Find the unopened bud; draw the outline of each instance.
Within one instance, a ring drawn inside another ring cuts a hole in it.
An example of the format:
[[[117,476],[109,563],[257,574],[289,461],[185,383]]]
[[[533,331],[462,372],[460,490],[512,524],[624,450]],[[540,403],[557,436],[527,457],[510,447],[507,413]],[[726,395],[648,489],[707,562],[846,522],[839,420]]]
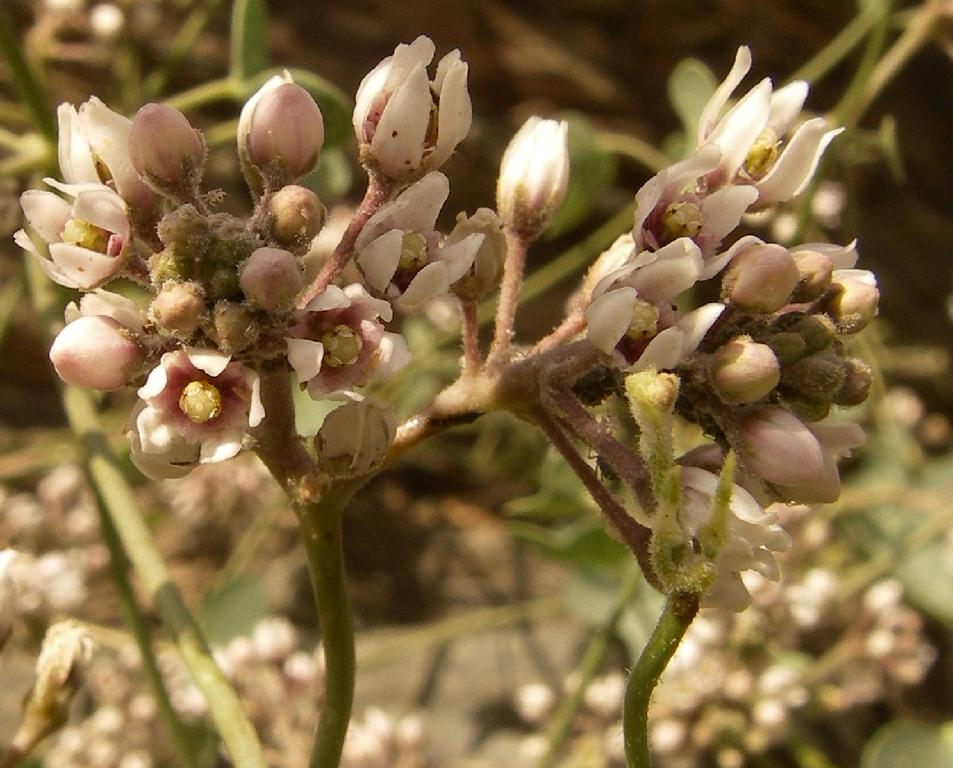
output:
[[[774,244],[750,246],[741,251],[734,259],[723,281],[722,293],[723,297],[744,310],[767,314],[775,312],[788,303],[800,277],[793,258],[786,248]]]
[[[36,663],[34,684],[25,702],[20,724],[10,746],[11,752],[15,750],[21,754],[27,754],[44,738],[64,725],[67,721],[70,701],[82,683],[84,671],[90,660],[92,652],[92,642],[86,630],[74,621],[66,620],[53,625],[47,631]]]
[[[830,318],[822,314],[809,314],[797,312],[791,312],[778,317],[775,324],[777,329],[796,334],[803,341],[805,352],[804,356],[824,350],[832,344],[836,336],[836,329]]]
[[[770,483],[785,486],[799,486],[810,482],[824,472],[824,458],[822,449],[817,439],[801,420],[782,407],[766,406],[753,411],[741,424],[741,433],[745,442],[744,465],[749,471]]]
[[[514,136],[503,155],[497,189],[497,207],[501,218],[508,228],[532,237],[538,234],[548,222],[562,202],[566,192],[569,174],[568,125],[565,121],[546,120],[532,116]]]
[[[830,286],[833,269],[831,259],[826,255],[816,251],[807,250],[793,253],[793,258],[799,274],[799,280],[792,299],[797,302],[808,302],[818,298],[824,294]]]
[[[817,401],[830,401],[843,385],[846,377],[846,372],[843,358],[834,351],[826,351],[803,358],[784,369],[782,379],[785,387],[793,389],[806,398]]]
[[[739,337],[723,345],[713,354],[711,364],[711,374],[712,384],[723,401],[730,404],[750,403],[761,399],[770,393],[777,385],[780,379],[780,370],[777,358],[769,346],[752,341],[749,337]]]
[[[480,208],[469,218],[462,211],[458,216],[456,225],[445,242],[450,245],[461,241],[473,234],[484,234],[483,242],[476,254],[470,270],[461,278],[451,286],[451,290],[460,297],[466,299],[478,299],[497,286],[507,251],[507,244],[501,221],[495,212],[487,208]]]
[[[281,311],[289,308],[303,285],[301,270],[296,258],[290,252],[277,248],[262,247],[255,250],[241,268],[240,277],[240,285],[244,294],[255,306],[268,311]]]
[[[249,308],[239,304],[227,301],[218,301],[215,306],[212,315],[213,331],[215,339],[221,351],[228,355],[232,355],[245,349],[256,341],[260,330],[255,320],[254,313]]]
[[[122,326],[112,318],[101,316],[83,316],[68,324],[57,336],[50,349],[50,358],[58,375],[66,383],[78,386],[104,390],[116,389],[126,385],[132,373],[143,359],[138,345],[124,331]]]
[[[275,242],[293,252],[304,251],[324,225],[326,210],[317,195],[311,190],[305,187],[294,185],[283,186],[267,202],[270,232]]]
[[[174,191],[193,188],[200,179],[205,157],[205,145],[201,135],[178,110],[161,104],[150,103],[142,107],[133,118],[129,138],[129,149],[131,162],[139,175],[163,191]]]
[[[204,292],[199,284],[192,282],[168,282],[161,288],[151,306],[151,315],[153,320],[160,329],[182,337],[191,336],[199,327],[206,312]]]
[[[285,82],[263,92],[255,105],[251,118],[248,139],[249,159],[267,176],[276,176],[283,181],[303,176],[315,166],[324,141],[324,122],[320,109],[307,91],[292,82]]]
[[[319,464],[324,470],[337,477],[349,477],[363,475],[377,467],[384,457],[395,435],[396,425],[391,408],[364,399],[349,401],[328,414],[315,439]]]
[[[856,358],[847,358],[844,362],[845,377],[842,385],[833,398],[834,403],[845,406],[859,405],[867,399],[872,385],[873,375],[870,366]]]
[[[782,365],[788,364],[800,359],[809,354],[804,339],[798,334],[794,332],[780,332],[772,335],[763,340],[770,347]]]
[[[825,304],[825,308],[835,321],[839,332],[847,334],[855,333],[866,327],[877,315],[879,299],[879,291],[873,274],[863,270],[842,270],[835,273],[832,296]]]

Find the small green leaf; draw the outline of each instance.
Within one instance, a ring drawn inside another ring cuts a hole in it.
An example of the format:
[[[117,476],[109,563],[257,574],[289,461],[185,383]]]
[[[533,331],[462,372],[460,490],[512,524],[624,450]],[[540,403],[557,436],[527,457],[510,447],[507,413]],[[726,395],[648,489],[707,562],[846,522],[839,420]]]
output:
[[[230,75],[238,81],[243,82],[263,71],[267,66],[268,61],[266,35],[267,29],[267,11],[265,0],[234,0],[231,25]]]
[[[576,566],[615,567],[630,558],[628,551],[622,544],[608,536],[600,521],[590,518],[583,518],[568,524],[554,527],[548,527],[529,522],[515,521],[509,525],[510,533],[517,538],[533,545],[545,556],[551,559],[570,563]]]
[[[912,722],[895,721],[889,724],[879,730],[867,744],[862,755],[861,768],[948,768],[953,765],[953,722],[938,726]]]
[[[546,231],[547,237],[556,237],[571,231],[583,221],[598,201],[600,196],[611,186],[617,175],[617,158],[599,148],[596,132],[589,121],[582,115],[571,113],[564,116],[568,123],[568,145],[570,157],[570,171],[568,187],[564,200]]]
[[[684,132],[694,142],[700,116],[705,105],[716,89],[718,81],[707,65],[697,59],[685,58],[675,67],[668,79],[667,85],[668,97],[683,126]]]
[[[198,619],[210,643],[214,645],[223,645],[234,637],[250,633],[258,621],[265,615],[267,608],[267,600],[262,581],[250,573],[244,573],[220,587],[205,594],[199,610]]]

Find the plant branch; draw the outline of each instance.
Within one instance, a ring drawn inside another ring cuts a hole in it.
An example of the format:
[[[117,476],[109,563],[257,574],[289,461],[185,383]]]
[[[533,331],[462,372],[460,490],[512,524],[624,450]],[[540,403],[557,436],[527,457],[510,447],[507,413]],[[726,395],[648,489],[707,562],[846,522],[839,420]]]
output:
[[[477,304],[475,300],[469,299],[460,299],[462,330],[461,331],[463,351],[463,375],[472,375],[478,372],[482,363],[482,358],[479,343],[479,326],[477,318]]]
[[[669,597],[655,628],[630,675],[626,689],[623,710],[623,722],[624,742],[627,768],[651,768],[648,732],[648,709],[651,695],[698,609],[698,595],[678,593]]]
[[[507,243],[507,251],[499,293],[492,346],[488,358],[488,366],[495,367],[505,360],[509,352],[514,334],[514,323],[519,301],[519,293],[524,273],[529,239],[525,234],[507,228],[505,232]]]

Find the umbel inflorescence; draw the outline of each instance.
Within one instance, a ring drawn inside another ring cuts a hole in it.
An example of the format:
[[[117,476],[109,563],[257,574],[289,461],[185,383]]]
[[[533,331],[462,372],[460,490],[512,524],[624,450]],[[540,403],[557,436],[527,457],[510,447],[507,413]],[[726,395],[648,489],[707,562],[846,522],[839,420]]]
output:
[[[56,283],[81,291],[51,349],[52,364],[66,383],[105,390],[137,386],[139,399],[128,421],[133,461],[150,478],[172,478],[252,448],[297,494],[320,493],[340,478],[366,478],[396,453],[439,430],[492,410],[507,410],[540,427],[586,484],[614,532],[633,550],[651,582],[666,593],[688,592],[741,609],[749,598],[738,573],[750,569],[778,578],[773,552],[786,547],[787,537],[764,507],[773,501],[827,502],[840,493],[836,459],[862,440],[860,428],[832,420],[831,410],[864,401],[872,379],[867,366],[847,353],[843,338],[864,328],[877,312],[878,292],[873,274],[855,268],[856,247],[811,243],[788,248],[751,235],[733,237],[744,215],[793,199],[809,182],[827,145],[838,134],[821,117],[801,117],[808,86],[800,81],[776,90],[767,78],[733,102],[732,96],[751,66],[746,47],[700,115],[696,146],[690,155],[659,172],[639,189],[633,228],[593,262],[556,330],[530,347],[513,344],[513,326],[526,252],[562,202],[569,174],[566,123],[534,117],[523,126],[503,155],[495,208],[460,214],[447,234],[436,223],[450,192],[441,169],[470,128],[468,68],[455,50],[429,71],[435,50],[423,36],[398,48],[363,79],[357,95],[353,123],[369,188],[338,245],[309,281],[302,263],[325,220],[323,203],[300,181],[319,161],[324,135],[322,114],[310,95],[288,76],[271,78],[240,112],[237,152],[255,207],[246,219],[217,210],[220,198],[200,190],[207,145],[182,113],[149,103],[130,121],[95,99],[58,108],[60,180],[45,180],[55,191],[28,190],[20,199],[29,227],[15,237]],[[357,394],[413,362],[396,320],[449,293],[460,299],[464,372],[422,413],[397,428],[392,407]],[[291,466],[276,454],[274,432],[287,429],[286,413],[276,417],[263,389],[291,377],[313,398],[342,400],[312,443],[294,437],[308,461]],[[493,342],[484,358],[477,333],[475,303],[500,286]],[[672,434],[675,419],[698,424],[706,440],[678,456]],[[697,282],[720,282],[720,300],[681,311]],[[145,287],[148,301],[139,304],[110,289],[121,278]],[[603,405],[612,397],[628,401],[631,421]],[[605,470],[597,475],[573,442],[582,442]]]

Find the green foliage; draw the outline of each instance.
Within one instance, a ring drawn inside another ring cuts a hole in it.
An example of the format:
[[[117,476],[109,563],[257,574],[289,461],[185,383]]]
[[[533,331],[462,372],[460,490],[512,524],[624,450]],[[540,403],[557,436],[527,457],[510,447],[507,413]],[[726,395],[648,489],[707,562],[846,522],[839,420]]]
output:
[[[267,600],[263,585],[260,579],[250,573],[242,573],[223,585],[211,590],[204,595],[197,618],[210,644],[215,645],[223,645],[236,636],[250,634],[255,625],[267,612]]]
[[[688,154],[695,145],[699,119],[704,106],[716,89],[718,80],[707,65],[693,57],[681,60],[672,72],[667,81],[668,98],[682,125],[682,130],[668,138],[665,143],[665,151],[672,157],[682,157]]]
[[[267,10],[264,0],[235,0],[233,6],[230,37],[230,75],[238,81],[243,82],[263,71],[267,66],[267,44],[266,40],[267,20]]]
[[[568,145],[570,157],[570,173],[566,196],[546,232],[547,236],[553,238],[570,232],[582,223],[598,202],[603,193],[612,186],[617,174],[617,162],[615,157],[601,149],[597,141],[597,134],[589,120],[579,113],[569,113],[562,116],[568,121]]]
[[[880,730],[867,744],[861,760],[861,768],[949,768],[953,763],[953,723],[938,725],[898,721],[889,724]]]

